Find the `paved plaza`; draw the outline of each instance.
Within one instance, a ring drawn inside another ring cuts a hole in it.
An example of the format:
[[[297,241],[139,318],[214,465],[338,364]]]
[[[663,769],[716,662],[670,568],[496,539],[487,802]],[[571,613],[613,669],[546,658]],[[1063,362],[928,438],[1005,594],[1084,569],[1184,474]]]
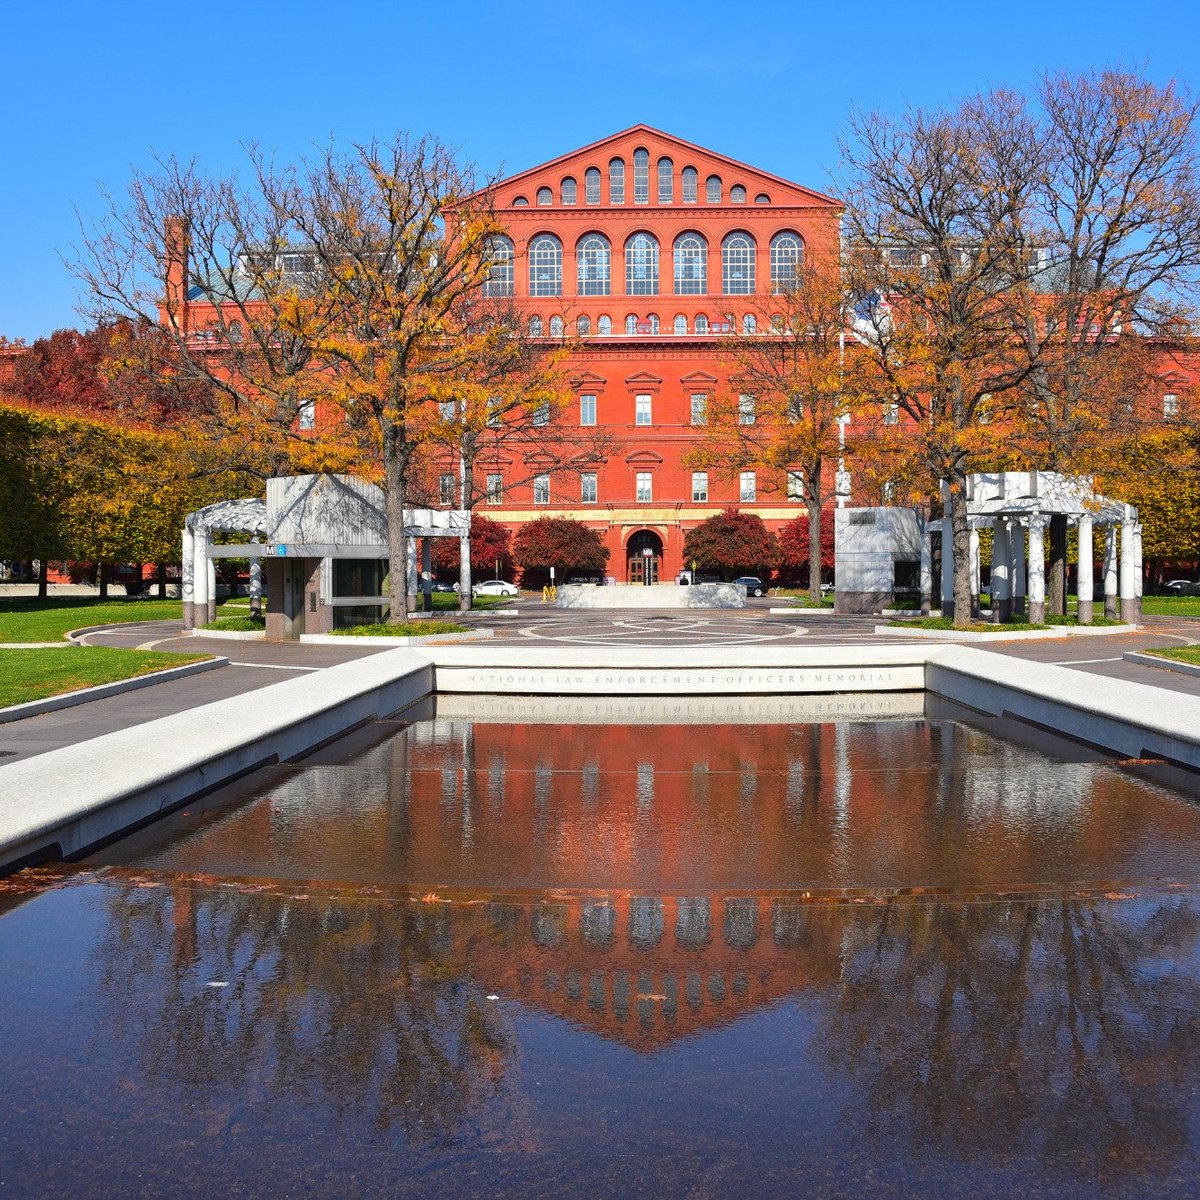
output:
[[[156,621],[109,627],[84,636],[87,644],[215,653],[231,660],[225,668],[109,697],[0,726],[0,763],[11,762],[309,673],[381,652],[377,647],[211,639],[185,634],[180,621]],[[829,609],[803,610],[785,614],[771,613],[779,601],[766,598],[750,602],[746,609],[710,612],[645,610],[567,612],[538,602],[520,603],[512,616],[502,609],[467,615],[470,625],[495,629],[495,638],[477,646],[482,658],[494,646],[680,649],[681,654],[692,647],[884,645],[890,639],[874,632],[880,618],[835,616]],[[1200,622],[1183,619],[1148,617],[1143,630],[1135,634],[1006,642],[980,646],[992,653],[1072,668],[1080,672],[1139,682],[1192,695],[1200,695],[1200,678],[1124,661],[1124,651],[1184,644],[1200,636]]]

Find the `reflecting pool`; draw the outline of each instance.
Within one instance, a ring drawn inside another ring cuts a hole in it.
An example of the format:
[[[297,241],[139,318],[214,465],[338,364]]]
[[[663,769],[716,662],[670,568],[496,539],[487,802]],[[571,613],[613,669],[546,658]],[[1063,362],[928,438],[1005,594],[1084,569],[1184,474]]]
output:
[[[968,724],[895,697],[853,716],[844,697],[836,721],[785,722],[796,702],[668,703],[632,709],[617,702],[442,702],[431,720],[379,722],[295,765],[268,768],[71,867],[21,872],[0,891],[0,1185],[3,1195],[724,1196],[1193,1196],[1200,1167],[1200,808],[1185,795],[1076,747],[1018,745],[996,724]]]

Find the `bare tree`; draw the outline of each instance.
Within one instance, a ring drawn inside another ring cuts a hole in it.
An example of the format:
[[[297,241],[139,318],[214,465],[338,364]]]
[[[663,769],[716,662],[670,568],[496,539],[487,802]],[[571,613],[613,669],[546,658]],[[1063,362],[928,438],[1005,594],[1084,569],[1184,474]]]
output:
[[[301,460],[323,470],[374,460],[386,494],[389,533],[390,597],[393,620],[407,610],[407,541],[403,516],[414,458],[439,427],[439,399],[497,349],[497,331],[474,320],[472,303],[488,278],[490,242],[496,228],[489,197],[451,150],[433,138],[400,137],[355,145],[344,153],[332,147],[297,165],[278,167],[260,150],[251,149],[249,179],[206,175],[193,164],[167,159],[154,174],[134,178],[126,198],[110,201],[106,220],[85,233],[77,267],[100,314],[156,314],[175,342],[179,372],[214,383],[217,401],[202,418],[231,443],[272,439],[289,458],[302,446]]]
[[[1145,390],[1153,358],[1147,337],[1172,333],[1192,313],[1200,270],[1200,171],[1196,135],[1197,105],[1173,84],[1157,85],[1126,72],[1108,70],[1080,76],[1057,74],[1044,77],[1037,92],[1043,149],[1022,237],[1013,243],[1012,286],[1003,293],[1014,334],[1031,367],[1021,388],[1026,399],[1027,453],[1033,465],[1070,470],[1112,470],[1116,458],[1139,434],[1146,412],[1135,401]],[[1052,517],[1047,595],[1050,612],[1065,612],[1066,517]]]
[[[966,506],[966,478],[993,453],[991,423],[1030,368],[1012,344],[1011,331],[995,299],[1009,283],[1014,241],[1019,237],[1043,149],[1038,131],[1019,97],[1000,92],[975,98],[950,111],[909,110],[898,117],[855,114],[842,147],[848,175],[843,193],[847,200],[846,231],[850,241],[849,280],[858,297],[858,331],[883,376],[885,393],[910,420],[929,479],[948,492],[953,541],[955,623],[970,623],[969,533]]]

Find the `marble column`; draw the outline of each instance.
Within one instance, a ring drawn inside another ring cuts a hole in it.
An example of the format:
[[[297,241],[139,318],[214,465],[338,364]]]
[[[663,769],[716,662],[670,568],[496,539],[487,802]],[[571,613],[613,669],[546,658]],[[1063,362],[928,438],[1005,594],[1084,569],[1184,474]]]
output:
[[[1118,531],[1115,523],[1110,523],[1105,529],[1104,590],[1104,614],[1107,619],[1116,619],[1118,615]]]
[[[1044,534],[1047,518],[1038,512],[1029,518],[1028,533],[1028,617],[1031,624],[1042,624],[1045,619],[1045,565]]]
[[[920,551],[919,570],[919,594],[920,612],[923,617],[928,617],[931,613],[933,584],[932,571],[932,547],[930,526],[924,516],[919,516]]]
[[[1135,526],[1133,521],[1127,519],[1122,523],[1120,541],[1120,561],[1119,580],[1120,618],[1123,623],[1137,624],[1135,583],[1136,568]]]
[[[954,606],[953,571],[953,539],[952,522],[949,517],[944,517],[941,522],[941,555],[940,588],[941,612],[944,617],[953,616]]]
[[[207,561],[207,622],[211,623],[216,620],[217,594],[215,560],[208,556]]]
[[[250,607],[252,615],[261,616],[262,580],[262,560],[258,557],[252,557],[249,563],[249,579]],[[259,539],[256,535],[252,540],[252,544],[259,544]]]
[[[208,530],[198,527],[193,533],[193,618],[195,627],[208,622],[209,587]]]
[[[1012,565],[1012,584],[1013,602],[1012,609],[1014,617],[1024,617],[1026,609],[1026,536],[1024,526],[1014,521],[1010,527],[1010,554]]]
[[[194,537],[191,530],[186,527],[182,530],[181,549],[181,594],[184,630],[189,631],[194,628],[194,593],[193,584],[195,561]]]
[[[979,533],[976,528],[971,528],[969,536],[970,580],[972,619],[978,619],[980,610],[980,544]]]
[[[421,549],[421,571],[422,605],[423,611],[431,613],[433,609],[432,590],[432,561],[433,539],[425,536],[422,540]]]
[[[1078,534],[1077,600],[1078,610],[1078,620],[1081,625],[1090,625],[1093,621],[1093,590],[1094,586],[1093,573],[1093,520],[1090,514],[1084,513],[1079,519],[1077,530]]]
[[[1142,527],[1139,521],[1135,526],[1134,543],[1136,619],[1140,624],[1142,617],[1142,601],[1144,574],[1144,569],[1142,545]]]
[[[1008,521],[1004,519],[996,519],[993,524],[991,564],[992,622],[997,623],[1008,621],[1012,612],[1011,587],[1011,553]]]

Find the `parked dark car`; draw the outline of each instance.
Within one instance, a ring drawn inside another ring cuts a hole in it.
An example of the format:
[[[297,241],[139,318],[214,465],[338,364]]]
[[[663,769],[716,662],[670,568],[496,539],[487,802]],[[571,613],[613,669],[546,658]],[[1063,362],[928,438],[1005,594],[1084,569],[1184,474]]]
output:
[[[1176,579],[1165,583],[1164,588],[1168,594],[1195,596],[1200,595],[1200,582],[1182,579]]]
[[[733,582],[745,587],[748,595],[756,597],[760,597],[766,595],[766,588],[761,579],[751,576],[743,576],[735,579]]]

